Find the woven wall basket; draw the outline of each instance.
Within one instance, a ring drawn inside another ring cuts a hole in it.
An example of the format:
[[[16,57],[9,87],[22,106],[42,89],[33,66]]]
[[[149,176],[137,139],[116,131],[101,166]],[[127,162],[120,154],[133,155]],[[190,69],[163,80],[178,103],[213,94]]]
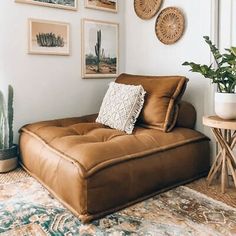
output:
[[[162,0],[134,0],[134,8],[136,13],[138,17],[145,20],[150,19],[156,15],[160,8],[162,3]]]
[[[157,37],[162,43],[167,44],[172,44],[176,42],[180,39],[184,32],[185,24],[185,19],[183,14],[180,9],[179,9],[175,7],[170,7],[163,9],[157,18],[155,28],[155,30]]]

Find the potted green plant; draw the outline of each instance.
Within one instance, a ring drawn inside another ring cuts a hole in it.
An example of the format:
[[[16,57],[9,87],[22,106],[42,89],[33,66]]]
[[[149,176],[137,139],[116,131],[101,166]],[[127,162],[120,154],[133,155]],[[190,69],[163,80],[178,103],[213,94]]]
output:
[[[18,146],[13,143],[13,96],[13,89],[9,84],[8,89],[8,97],[7,106],[5,103],[3,94],[0,90],[0,172],[7,172],[17,167],[17,147]]]
[[[225,49],[226,52],[222,55],[218,49],[211,41],[208,36],[204,36],[205,41],[209,46],[214,58],[216,62],[216,68],[213,67],[213,64],[209,65],[205,65],[197,64],[193,62],[184,62],[183,65],[191,67],[190,71],[195,72],[202,74],[205,78],[209,78],[212,82],[217,85],[217,91],[215,94],[215,111],[218,116],[224,119],[236,119],[236,92],[235,88],[236,84],[236,47],[232,47],[229,49]]]

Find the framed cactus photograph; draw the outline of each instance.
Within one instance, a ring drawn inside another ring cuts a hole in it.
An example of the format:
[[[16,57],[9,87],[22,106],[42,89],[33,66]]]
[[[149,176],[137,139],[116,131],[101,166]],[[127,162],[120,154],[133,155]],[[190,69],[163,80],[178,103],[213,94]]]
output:
[[[85,7],[87,8],[91,8],[93,9],[106,11],[115,12],[115,13],[118,12],[118,0],[85,0]]]
[[[110,22],[92,20],[88,19],[83,19],[82,22],[82,78],[108,78],[117,77],[119,70],[119,24]]]
[[[69,10],[77,10],[77,0],[15,0],[15,2],[20,3],[30,4],[42,6],[58,8]]]
[[[70,27],[69,23],[50,21],[35,19],[29,19],[29,37],[28,50],[29,54],[35,54],[58,55],[69,55],[70,53]]]

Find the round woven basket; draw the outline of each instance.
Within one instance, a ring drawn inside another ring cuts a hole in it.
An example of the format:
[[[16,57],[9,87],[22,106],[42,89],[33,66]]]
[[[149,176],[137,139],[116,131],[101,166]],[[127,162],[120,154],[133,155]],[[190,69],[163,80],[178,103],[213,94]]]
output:
[[[134,0],[134,8],[137,15],[139,17],[142,19],[146,20],[150,19],[156,15],[160,8],[162,3],[162,0]]]
[[[157,18],[155,26],[155,30],[157,37],[162,43],[167,44],[172,44],[176,42],[180,39],[184,32],[185,26],[185,19],[183,14],[180,9],[179,9],[175,7],[170,7],[163,9]]]

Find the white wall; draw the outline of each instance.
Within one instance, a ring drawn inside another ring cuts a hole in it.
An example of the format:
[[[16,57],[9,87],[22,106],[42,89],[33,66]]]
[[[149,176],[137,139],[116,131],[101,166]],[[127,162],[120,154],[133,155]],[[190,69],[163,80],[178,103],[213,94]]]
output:
[[[236,46],[236,29],[235,25],[236,19],[236,1],[234,0],[220,0],[220,28],[219,26],[220,34],[220,48],[222,51],[223,53],[224,48],[228,48],[232,46]]]
[[[15,130],[16,132],[23,124],[40,120],[51,119],[62,117],[78,116],[97,112],[110,79],[81,79],[81,18],[100,19],[120,23],[120,71],[123,72],[125,67],[124,44],[124,1],[120,1],[119,10],[118,14],[84,8],[84,1],[79,0],[79,11],[71,11],[17,3],[13,0],[9,1],[0,1],[0,87],[5,89],[7,84],[12,84],[15,91]],[[31,55],[27,54],[28,32],[27,18],[43,19],[68,22],[71,24],[71,43],[72,45],[71,56],[57,56]],[[17,138],[17,131],[15,134]]]
[[[184,75],[190,78],[184,99],[193,103],[197,110],[198,117],[197,124],[197,129],[209,133],[202,125],[202,118],[203,114],[209,114],[212,110],[212,105],[210,100],[212,87],[210,87],[210,82],[198,74],[188,72],[189,68],[180,65],[185,61],[191,61],[209,64],[211,59],[209,49],[204,41],[202,37],[205,35],[211,36],[212,32],[212,19],[211,12],[213,0],[199,0],[195,1],[183,0],[165,0],[162,9],[169,6],[175,6],[180,8],[184,12],[186,20],[186,28],[183,37],[175,44],[167,46],[161,43],[157,38],[154,30],[156,17],[150,20],[145,21],[137,17],[134,11],[133,5],[133,1],[127,1],[126,10],[126,71],[130,73],[157,75]]]
[[[220,49],[223,53],[225,48],[229,48],[232,46],[236,47],[236,29],[235,25],[236,21],[236,1],[234,0],[220,0],[220,23],[219,27],[220,35]],[[234,149],[235,153],[236,153],[236,148]]]
[[[232,41],[232,45],[236,47],[236,29],[235,25],[236,21],[236,1],[231,0],[232,4],[231,11],[232,15],[231,28],[232,32],[231,33]]]

